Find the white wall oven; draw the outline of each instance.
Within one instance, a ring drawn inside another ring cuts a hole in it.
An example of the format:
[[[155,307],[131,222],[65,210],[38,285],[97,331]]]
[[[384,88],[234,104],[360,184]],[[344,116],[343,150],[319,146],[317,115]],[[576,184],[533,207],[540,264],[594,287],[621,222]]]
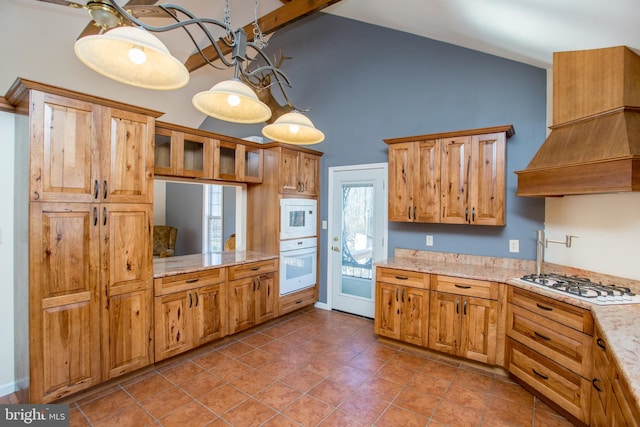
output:
[[[306,237],[317,236],[317,201],[312,199],[288,198],[280,199],[280,219],[281,223],[280,232],[280,240],[296,239]]]
[[[280,296],[314,286],[316,282],[317,246],[317,237],[308,237],[299,239],[280,241]]]

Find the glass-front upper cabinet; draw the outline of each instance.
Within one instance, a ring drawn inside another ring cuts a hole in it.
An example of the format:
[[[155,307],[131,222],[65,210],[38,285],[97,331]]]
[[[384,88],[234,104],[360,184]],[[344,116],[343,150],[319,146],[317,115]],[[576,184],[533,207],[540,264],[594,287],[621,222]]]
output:
[[[162,123],[156,126],[155,139],[155,150],[154,171],[155,175],[191,177],[200,178],[211,178],[213,173],[212,163],[213,159],[213,139],[202,135],[186,132],[179,126]]]
[[[258,183],[262,182],[263,168],[263,150],[259,147],[254,147],[247,144],[215,140],[214,163],[214,178],[216,179],[252,183]]]

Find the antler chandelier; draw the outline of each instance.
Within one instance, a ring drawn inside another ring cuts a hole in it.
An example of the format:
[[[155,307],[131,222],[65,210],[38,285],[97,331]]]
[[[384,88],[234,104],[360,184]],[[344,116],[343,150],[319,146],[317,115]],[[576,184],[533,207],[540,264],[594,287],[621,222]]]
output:
[[[263,51],[266,44],[258,24],[258,0],[255,0],[254,41],[248,41],[246,34],[242,28],[232,31],[230,21],[229,0],[225,2],[224,22],[209,18],[200,18],[179,5],[171,4],[158,5],[174,22],[164,26],[152,26],[138,19],[113,0],[103,0],[107,10],[112,7],[118,23],[128,20],[133,26],[117,26],[98,35],[85,36],[77,40],[74,47],[77,57],[91,69],[109,78],[129,85],[148,89],[168,90],[182,88],[189,82],[189,72],[181,61],[172,56],[168,49],[154,34],[180,29],[184,30],[205,62],[216,69],[234,69],[234,78],[215,84],[211,89],[196,94],[192,100],[194,107],[202,113],[224,121],[247,124],[264,122],[270,118],[272,113],[268,106],[259,100],[250,84],[253,77],[268,74],[273,75],[269,86],[277,86],[293,111],[280,117],[273,123],[263,128],[263,134],[272,140],[293,144],[314,144],[324,140],[324,134],[292,104],[284,87],[291,87],[289,79],[270,59]],[[215,49],[221,65],[216,64],[207,57],[197,42],[192,31],[196,27],[206,36],[206,41]],[[211,31],[212,27],[224,31],[225,35],[219,39],[232,50],[230,57],[226,58]],[[246,55],[249,49],[254,56]]]

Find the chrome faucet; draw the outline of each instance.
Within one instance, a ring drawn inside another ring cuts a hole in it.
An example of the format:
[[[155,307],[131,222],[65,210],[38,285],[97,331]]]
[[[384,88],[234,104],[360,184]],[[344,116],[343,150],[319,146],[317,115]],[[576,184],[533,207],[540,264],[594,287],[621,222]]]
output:
[[[541,265],[543,260],[543,256],[545,243],[544,234],[544,230],[537,230],[537,239],[536,244],[537,248],[536,255],[536,275],[541,275]]]

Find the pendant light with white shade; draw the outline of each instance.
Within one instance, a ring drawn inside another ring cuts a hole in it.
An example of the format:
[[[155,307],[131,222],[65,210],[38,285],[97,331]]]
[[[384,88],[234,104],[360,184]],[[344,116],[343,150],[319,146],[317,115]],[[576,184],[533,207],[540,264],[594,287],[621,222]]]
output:
[[[255,41],[248,41],[242,28],[232,33],[230,25],[229,0],[226,1],[224,22],[209,18],[199,18],[181,6],[165,3],[156,6],[173,18],[172,24],[164,26],[151,26],[140,20],[127,11],[114,0],[108,0],[112,7],[100,9],[108,13],[118,14],[116,23],[128,23],[134,26],[117,26],[101,34],[82,37],[75,42],[74,50],[78,58],[91,69],[107,77],[122,83],[147,89],[168,90],[184,87],[189,81],[189,72],[182,62],[172,56],[164,44],[150,32],[165,32],[180,28],[186,32],[200,54],[206,59],[203,49],[196,42],[190,30],[194,26],[204,32],[225,68],[234,67],[234,78],[218,83],[208,90],[197,93],[191,101],[198,111],[214,118],[236,123],[250,124],[264,122],[270,119],[272,113],[269,107],[259,99],[253,89],[243,81],[251,82],[258,72],[271,74],[285,97],[289,106],[294,108],[293,112],[286,114],[264,128],[263,134],[272,140],[291,144],[315,144],[324,140],[324,134],[313,126],[310,120],[295,109],[288,99],[284,86],[290,86],[288,79],[262,50],[266,45],[257,23],[258,0],[255,0],[256,11],[254,25]],[[226,31],[225,43],[234,49],[230,59],[223,56],[217,41],[207,27],[209,25]],[[251,71],[244,63],[248,59],[253,60],[259,57],[265,63]],[[248,57],[246,53],[247,48],[253,49],[256,55]],[[207,60],[215,69],[221,67]]]

